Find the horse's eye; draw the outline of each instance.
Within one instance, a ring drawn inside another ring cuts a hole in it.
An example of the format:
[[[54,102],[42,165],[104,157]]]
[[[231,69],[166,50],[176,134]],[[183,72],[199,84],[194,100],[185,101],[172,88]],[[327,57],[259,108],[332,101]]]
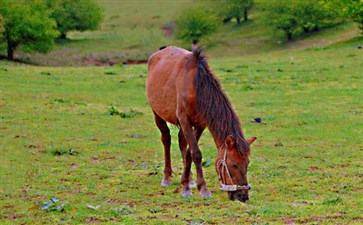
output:
[[[232,164],[233,168],[238,168],[237,164],[233,164],[233,166]]]

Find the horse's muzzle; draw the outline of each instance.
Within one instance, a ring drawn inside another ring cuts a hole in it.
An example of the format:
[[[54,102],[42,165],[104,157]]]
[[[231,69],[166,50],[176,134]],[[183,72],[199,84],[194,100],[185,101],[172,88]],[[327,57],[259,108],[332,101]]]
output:
[[[242,202],[247,202],[249,199],[248,191],[247,193],[243,193],[240,191],[231,191],[233,192],[228,192],[229,198],[230,200],[235,201],[233,200],[238,200]]]

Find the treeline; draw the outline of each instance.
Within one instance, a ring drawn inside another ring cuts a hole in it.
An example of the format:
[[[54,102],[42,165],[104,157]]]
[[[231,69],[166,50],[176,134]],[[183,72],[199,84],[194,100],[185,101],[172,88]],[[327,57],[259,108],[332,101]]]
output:
[[[29,51],[47,52],[54,44],[55,39],[60,38],[65,38],[68,31],[79,31],[92,30],[97,29],[103,19],[103,14],[102,9],[98,6],[94,0],[18,0],[14,1],[10,0],[0,0],[0,50],[6,49],[8,59],[14,59],[14,51],[21,45],[23,51]]]
[[[177,20],[176,37],[183,40],[197,42],[202,38],[207,36],[217,31],[218,27],[224,23],[228,23],[233,19],[239,24],[244,21],[248,21],[250,13],[259,12],[256,16],[263,23],[269,27],[283,32],[287,40],[291,41],[296,36],[306,33],[316,32],[324,28],[334,26],[346,20],[352,20],[357,23],[360,30],[363,31],[363,0],[272,0],[260,2],[257,4],[252,0],[200,0],[198,5],[192,8],[185,10]]]

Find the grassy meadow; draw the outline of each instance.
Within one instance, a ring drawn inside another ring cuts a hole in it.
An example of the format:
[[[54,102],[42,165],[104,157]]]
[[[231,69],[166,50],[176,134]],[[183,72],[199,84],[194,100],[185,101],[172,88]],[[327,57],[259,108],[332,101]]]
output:
[[[94,31],[78,32],[69,32],[67,40],[57,40],[53,49],[48,54],[34,53],[24,53],[20,47],[14,56],[22,61],[37,65],[54,66],[86,66],[118,64],[133,60],[144,60],[161,46],[174,45],[189,48],[190,44],[175,39],[173,35],[176,19],[186,8],[197,7],[198,2],[189,0],[176,1],[144,0],[131,1],[119,0],[98,0],[99,5],[104,9],[104,20],[99,29]],[[337,41],[347,40],[358,35],[357,23],[346,22],[334,27],[300,37],[294,37],[295,42],[287,43],[285,35],[280,31],[275,31],[261,19],[261,10],[265,4],[265,0],[254,0],[255,6],[250,13],[250,20],[238,26],[235,20],[228,24],[221,24],[218,32],[201,40],[201,46],[207,50],[209,56],[216,58],[243,56],[259,53],[259,54],[274,50],[293,49],[301,49],[313,46],[326,46]],[[0,54],[5,55],[5,48]]]
[[[205,131],[199,143],[203,153],[205,177],[213,198],[201,199],[195,189],[192,198],[182,199],[179,185],[183,164],[177,141],[178,128],[170,126],[172,137],[172,164],[174,171],[172,185],[166,189],[160,186],[163,175],[163,146],[145,95],[147,65],[122,65],[127,59],[143,60],[163,45],[189,46],[165,34],[163,28],[172,28],[176,17],[186,8],[196,3],[190,0],[176,1],[130,1],[98,0],[105,11],[105,19],[100,29],[95,31],[69,33],[69,39],[57,42],[53,50],[46,54],[16,52],[16,58],[36,65],[0,61],[0,224],[218,224],[363,224],[363,113],[363,57],[363,38],[351,38],[358,35],[356,24],[348,22],[299,38],[289,43],[284,42],[281,33],[274,32],[259,20],[259,11],[251,11],[251,20],[238,26],[233,23],[222,26],[219,32],[201,41],[213,72],[220,80],[241,121],[246,137],[257,136],[257,140],[252,147],[248,177],[252,187],[249,203],[228,200],[227,194],[218,190],[219,182],[214,167],[214,160],[217,150],[209,132]],[[265,0],[255,0],[257,5],[263,4]],[[254,122],[259,117],[262,123]]]
[[[203,152],[207,184],[214,197],[210,199],[201,199],[195,189],[192,198],[182,199],[179,188],[182,163],[177,141],[177,128],[171,126],[173,140],[172,147],[172,159],[174,170],[173,184],[168,188],[161,188],[163,153],[159,132],[155,125],[145,95],[146,65],[102,67],[42,67],[0,62],[1,96],[1,161],[0,218],[1,224],[87,224],[91,223],[110,224],[117,223],[128,224],[363,224],[362,209],[362,146],[362,89],[363,53],[356,46],[362,43],[362,38],[347,42],[342,42],[328,47],[289,51],[281,51],[242,57],[211,59],[210,64],[214,72],[218,76],[240,119],[247,137],[254,136],[258,138],[252,149],[249,179],[253,187],[248,204],[229,201],[226,194],[218,190],[219,181],[213,166],[216,150],[210,134],[207,130],[199,143]],[[117,110],[124,117],[109,114]],[[254,118],[261,118],[262,123],[254,123]],[[52,197],[55,205],[50,204]]]

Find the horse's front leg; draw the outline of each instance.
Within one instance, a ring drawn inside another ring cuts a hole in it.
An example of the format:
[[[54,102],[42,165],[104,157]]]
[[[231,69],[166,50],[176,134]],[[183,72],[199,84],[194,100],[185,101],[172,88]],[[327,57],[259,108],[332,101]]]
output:
[[[206,198],[211,196],[211,192],[207,189],[203,174],[202,165],[202,154],[198,146],[197,142],[197,138],[195,134],[189,121],[189,119],[185,113],[179,113],[178,116],[179,122],[183,132],[185,138],[189,146],[186,154],[184,170],[182,178],[182,187],[183,185],[182,196],[187,197],[191,195],[191,191],[189,185],[189,178],[191,163],[191,158],[196,166],[197,178],[197,187],[200,193],[200,196]],[[203,128],[200,132],[198,139],[203,131]]]

